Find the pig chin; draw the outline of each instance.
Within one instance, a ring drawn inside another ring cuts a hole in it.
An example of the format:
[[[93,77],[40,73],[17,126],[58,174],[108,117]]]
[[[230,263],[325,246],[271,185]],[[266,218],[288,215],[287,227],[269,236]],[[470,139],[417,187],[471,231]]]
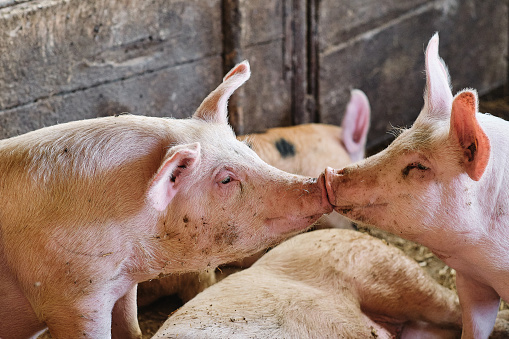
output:
[[[380,203],[378,204],[368,204],[360,206],[345,205],[343,206],[335,206],[334,209],[337,212],[349,218],[350,219],[364,224],[375,225],[381,221],[376,215],[384,215],[383,210],[387,209],[388,203]]]
[[[266,220],[266,225],[268,229],[270,234],[277,237],[280,236],[287,236],[290,234],[297,233],[306,229],[311,226],[314,222],[320,218],[323,214],[319,213],[321,214],[317,214],[304,217],[298,217],[292,216],[271,218]]]

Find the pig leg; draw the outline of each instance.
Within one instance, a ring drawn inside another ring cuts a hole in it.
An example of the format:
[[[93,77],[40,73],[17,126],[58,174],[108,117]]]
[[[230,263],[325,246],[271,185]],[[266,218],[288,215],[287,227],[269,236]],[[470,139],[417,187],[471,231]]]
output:
[[[111,338],[111,313],[112,307],[105,306],[98,300],[93,300],[89,305],[96,305],[91,308],[85,307],[69,307],[70,303],[58,303],[64,306],[55,307],[51,307],[50,312],[47,316],[46,323],[53,338],[104,338],[106,339]]]
[[[496,291],[489,286],[480,283],[458,272],[457,271],[456,280],[457,289],[462,308],[463,330],[462,339],[477,339],[488,338],[494,326],[499,308],[500,298]]]
[[[112,315],[112,338],[116,338],[120,339],[127,338],[141,338],[142,336],[137,317],[137,284],[135,284],[124,296],[117,300],[113,308]]]
[[[455,293],[440,285],[417,265],[414,261],[401,255],[399,251],[387,251],[386,255],[382,256],[378,254],[379,258],[371,259],[375,265],[369,266],[369,274],[364,274],[362,281],[358,283],[362,311],[373,317],[374,321],[379,316],[396,319],[404,323],[426,322],[437,327],[450,328],[459,334],[461,326],[461,311],[458,299]]]

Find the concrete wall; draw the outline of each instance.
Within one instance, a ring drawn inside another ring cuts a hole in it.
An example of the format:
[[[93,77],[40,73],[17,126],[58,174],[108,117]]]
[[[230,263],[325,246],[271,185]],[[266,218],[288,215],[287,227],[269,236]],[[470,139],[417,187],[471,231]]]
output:
[[[231,123],[239,133],[261,131],[267,128],[315,121],[339,124],[351,89],[360,88],[366,92],[372,103],[373,112],[372,129],[368,140],[370,147],[386,140],[389,127],[411,125],[422,105],[424,51],[427,41],[436,30],[440,32],[440,53],[449,66],[454,90],[469,87],[477,88],[481,95],[507,82],[508,0],[433,0],[212,0],[36,0],[28,1],[0,0],[0,137],[4,138],[56,123],[127,112],[146,115],[184,117],[190,116],[205,96],[220,82],[223,75],[238,61],[249,59],[253,76],[230,102]]]

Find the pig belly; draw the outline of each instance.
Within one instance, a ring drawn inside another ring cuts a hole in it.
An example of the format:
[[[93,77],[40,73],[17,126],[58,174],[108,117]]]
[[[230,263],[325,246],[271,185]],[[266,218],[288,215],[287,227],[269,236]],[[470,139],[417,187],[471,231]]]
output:
[[[31,306],[12,276],[0,265],[0,338],[5,339],[30,338],[38,332],[45,329],[45,325],[40,322]]]

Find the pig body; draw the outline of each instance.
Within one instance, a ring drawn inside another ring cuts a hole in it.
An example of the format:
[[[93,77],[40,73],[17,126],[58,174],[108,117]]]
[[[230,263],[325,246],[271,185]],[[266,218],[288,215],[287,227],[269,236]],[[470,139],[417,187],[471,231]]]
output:
[[[287,127],[272,128],[263,133],[256,133],[237,137],[244,141],[259,155],[262,160],[275,167],[291,173],[314,177],[318,176],[325,167],[341,168],[351,163],[363,159],[364,155],[370,119],[370,107],[368,99],[362,91],[356,89],[351,91],[351,97],[344,113],[341,127],[333,125],[313,123]]]
[[[426,334],[442,338],[455,338],[461,331],[461,313],[456,294],[441,286],[422,270],[417,263],[407,257],[399,250],[371,236],[350,230],[330,229],[310,232],[296,236],[274,248],[248,269],[232,275],[204,291],[182,307],[169,318],[153,338],[382,338],[422,338]]]
[[[5,339],[30,337],[47,326],[54,338],[136,338],[141,336],[136,316],[136,283],[165,274],[203,270],[250,254],[306,228],[325,212],[330,212],[322,178],[314,179],[288,174],[267,165],[248,147],[237,140],[227,123],[226,106],[228,98],[250,75],[248,63],[242,63],[225,76],[223,83],[205,99],[191,119],[168,119],[126,115],[81,121],[49,127],[0,142],[0,330],[0,338]]]
[[[509,230],[509,157],[507,150],[509,143],[509,123],[499,118],[477,112],[477,93],[472,90],[463,90],[453,97],[446,66],[438,55],[438,34],[429,41],[426,53],[426,68],[427,82],[423,109],[412,127],[404,132],[384,151],[365,160],[359,164],[336,171],[328,169],[326,173],[329,196],[336,210],[352,219],[374,225],[427,246],[448,265],[457,271],[457,288],[463,311],[463,338],[487,338],[491,331],[497,314],[500,297],[509,301],[509,242],[506,235]]]

